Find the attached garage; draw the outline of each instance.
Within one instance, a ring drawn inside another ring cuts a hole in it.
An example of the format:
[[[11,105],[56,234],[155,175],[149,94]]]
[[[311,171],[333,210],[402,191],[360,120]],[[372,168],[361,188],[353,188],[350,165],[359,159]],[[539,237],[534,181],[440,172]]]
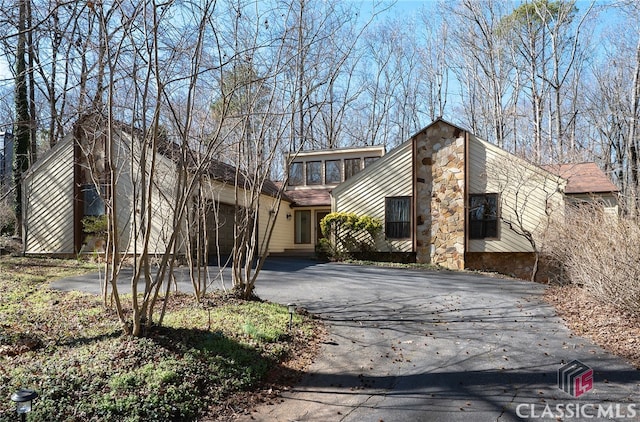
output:
[[[115,124],[110,126],[108,119],[98,114],[89,114],[78,120],[65,139],[34,163],[24,178],[23,213],[25,254],[78,255],[83,249],[82,225],[78,224],[84,216],[96,214],[96,210],[83,207],[88,198],[97,199],[99,192],[107,196],[107,190],[89,183],[88,177],[80,178],[81,171],[90,167],[75,156],[81,142],[103,141],[111,127],[114,147],[117,151],[118,178],[115,191],[108,194],[117,196],[120,240],[118,244],[123,255],[140,253],[144,240],[139,218],[134,226],[140,200],[135,193],[140,187],[132,183],[145,170],[140,164],[139,147],[145,142],[135,142],[128,125]],[[234,225],[237,208],[241,215],[253,193],[245,190],[250,184],[234,166],[215,160],[210,161],[206,177],[202,178],[199,194],[194,193],[193,201],[179,223],[174,222],[176,205],[177,168],[182,152],[178,144],[160,142],[157,169],[153,187],[154,207],[150,224],[150,254],[164,254],[173,234],[177,234],[176,242],[170,252],[179,255],[201,251],[217,262],[218,255],[225,260],[232,254],[235,241]],[[265,181],[254,212],[262,232],[256,230],[255,234],[259,241],[257,253],[263,255],[282,252],[293,244],[294,223],[291,219],[290,200],[281,191],[281,187],[270,181]],[[206,249],[198,249],[202,244],[202,230],[197,230],[199,224],[204,227],[209,240]],[[104,153],[95,154],[95,161],[104,167]],[[208,210],[201,210],[199,201],[205,198],[209,205]],[[270,235],[270,244],[264,241]],[[281,208],[280,197],[284,200]],[[275,210],[283,211],[276,215]]]
[[[234,230],[235,206],[222,203],[217,203],[215,208],[211,206],[207,220],[207,232],[209,240],[209,248],[208,253],[210,257],[215,257],[219,254],[223,256],[228,256],[232,253],[234,245]]]
[[[207,232],[209,245],[208,248],[208,261],[213,265],[218,264],[218,256],[220,256],[220,263],[224,263],[233,252],[236,234],[234,229],[237,214],[241,220],[242,216],[246,209],[242,207],[237,209],[235,205],[217,202],[214,207],[211,203],[207,215]]]

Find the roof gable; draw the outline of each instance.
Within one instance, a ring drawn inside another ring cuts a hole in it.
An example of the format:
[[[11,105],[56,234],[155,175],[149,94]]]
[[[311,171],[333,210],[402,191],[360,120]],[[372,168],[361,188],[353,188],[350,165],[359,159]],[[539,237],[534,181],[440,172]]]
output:
[[[90,113],[79,118],[74,125],[72,130],[61,141],[48,151],[29,168],[24,177],[36,171],[56,156],[56,153],[72,142],[76,142],[83,136],[82,131],[95,135],[102,127],[106,129],[108,121],[105,116],[100,113]],[[223,183],[236,184],[236,179],[240,187],[249,185],[250,181],[246,179],[242,172],[237,172],[236,167],[211,158],[206,169],[208,175],[212,178]],[[161,135],[158,139],[158,151],[161,156],[175,163],[179,163],[182,152],[181,146]],[[131,135],[131,139],[142,138],[143,134],[142,130],[133,130],[128,126],[119,122],[114,122],[113,126],[114,139],[118,142],[123,141],[123,134]],[[281,188],[268,178],[262,185],[262,193],[271,196],[277,196]],[[190,149],[187,154],[187,166],[195,168],[196,164],[195,151]],[[291,201],[286,195],[282,194],[283,199]]]
[[[460,131],[460,132],[464,132],[471,133],[471,132],[457,125],[453,124],[448,121],[443,119],[442,117],[438,117],[437,119],[430,123],[430,124],[419,130],[414,134],[409,137],[409,139],[413,139],[414,138],[421,133],[426,131],[430,128],[436,125],[441,123],[452,127]]]

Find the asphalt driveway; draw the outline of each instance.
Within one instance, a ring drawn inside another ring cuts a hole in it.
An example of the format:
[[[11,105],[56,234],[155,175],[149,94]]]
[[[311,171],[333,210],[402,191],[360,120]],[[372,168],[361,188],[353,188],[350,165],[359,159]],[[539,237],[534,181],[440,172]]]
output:
[[[495,278],[465,273],[382,268],[273,259],[268,261],[256,288],[259,297],[284,304],[293,302],[326,320],[330,334],[318,358],[299,385],[285,393],[281,404],[261,406],[245,421],[458,421],[569,420],[640,420],[640,373],[622,360],[607,353],[587,340],[572,334],[541,299],[544,286],[524,281]],[[557,384],[558,368],[576,359],[593,370],[593,384],[589,390],[587,367],[580,370],[584,394],[578,397],[561,390]],[[59,281],[54,287],[65,289],[78,288],[91,283],[87,278]],[[189,289],[185,280],[179,280],[181,288]]]

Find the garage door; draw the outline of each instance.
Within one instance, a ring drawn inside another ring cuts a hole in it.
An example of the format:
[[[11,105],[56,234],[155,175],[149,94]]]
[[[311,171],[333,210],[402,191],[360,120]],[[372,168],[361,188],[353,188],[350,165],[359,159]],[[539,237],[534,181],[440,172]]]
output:
[[[227,256],[232,253],[234,245],[234,225],[235,207],[232,205],[217,203],[217,210],[210,211],[207,221],[209,241],[209,256],[215,256],[218,254]]]

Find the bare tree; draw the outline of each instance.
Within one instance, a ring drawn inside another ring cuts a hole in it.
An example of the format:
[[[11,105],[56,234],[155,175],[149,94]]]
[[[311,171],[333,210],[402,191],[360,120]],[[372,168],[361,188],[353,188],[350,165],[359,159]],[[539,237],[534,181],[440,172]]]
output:
[[[507,161],[495,159],[487,163],[487,179],[494,182],[500,194],[501,209],[499,218],[512,232],[526,240],[534,254],[534,262],[531,274],[531,280],[535,281],[544,242],[549,233],[549,226],[554,219],[561,218],[564,210],[564,200],[561,191],[565,183],[560,177],[548,172],[521,159]]]
[[[175,11],[151,1],[137,5],[119,4],[103,9],[104,5],[96,5],[94,9],[100,25],[100,63],[96,64],[97,78],[92,104],[105,119],[95,126],[105,130],[92,138],[104,145],[103,173],[91,171],[95,180],[106,184],[105,202],[108,222],[107,267],[105,278],[105,300],[111,297],[126,333],[137,336],[144,335],[153,324],[162,322],[166,300],[157,316],[155,310],[159,297],[169,295],[170,280],[176,257],[184,251],[182,242],[186,235],[184,222],[202,174],[217,145],[215,139],[203,150],[196,152],[204,158],[195,162],[191,157],[194,137],[198,132],[192,124],[200,75],[214,70],[203,63],[203,43],[211,28],[209,24],[214,2],[196,6],[176,6]],[[132,293],[130,318],[125,312],[116,282],[121,268],[123,253],[132,249],[135,257],[134,270],[130,283]],[[178,12],[195,17],[196,27],[189,27],[191,20],[177,23],[170,18],[171,12]],[[177,128],[177,137],[171,139],[161,125],[163,116]],[[184,93],[186,100],[181,104],[174,96],[175,92]],[[160,27],[174,37],[162,38]],[[193,38],[180,38],[176,34],[196,34]],[[173,48],[173,54],[163,55],[167,47]],[[194,47],[185,50],[185,42]],[[180,66],[186,63],[187,72]],[[163,44],[169,40],[176,44]]]
[[[564,220],[552,225],[549,250],[562,266],[564,276],[561,282],[579,285],[602,301],[622,310],[636,315],[640,313],[638,306],[638,298],[640,294],[640,287],[637,281],[640,274],[638,263],[640,259],[638,244],[640,240],[640,229],[635,221],[610,215],[603,211],[603,204],[595,203],[568,207]]]
[[[444,116],[449,102],[449,81],[452,77],[448,63],[451,59],[449,51],[451,40],[449,22],[443,18],[437,26],[431,22],[432,14],[424,10],[420,16],[425,29],[421,36],[422,48],[418,49],[421,65],[421,70],[417,75],[424,86],[420,87],[418,102],[424,102],[426,97],[426,110],[421,111],[431,121]]]
[[[627,185],[632,187],[631,193],[635,199],[627,204],[633,215],[636,215],[640,206],[639,200],[640,196],[640,142],[637,135],[639,130],[637,121],[640,116],[640,36],[635,51],[635,61],[632,73],[632,81],[630,89],[631,94],[629,100],[629,118],[628,129],[629,133],[628,138],[626,156],[628,157],[627,166]]]
[[[402,97],[407,93],[402,90],[402,75],[405,71],[403,56],[409,49],[405,50],[397,47],[404,45],[402,25],[397,21],[391,20],[374,26],[365,39],[367,55],[363,62],[364,66],[361,77],[365,89],[363,98],[359,99],[359,106],[366,110],[364,128],[358,136],[362,141],[358,142],[365,145],[385,145],[393,146],[402,141],[399,127],[395,124],[393,114],[401,111],[396,108],[396,99]]]
[[[375,36],[370,42],[368,46],[370,50],[370,64],[364,68],[368,70],[364,75],[363,79],[375,82],[368,84],[368,101],[365,106],[368,110],[367,116],[369,121],[366,127],[367,129],[364,136],[364,141],[365,145],[384,144],[390,143],[386,138],[389,134],[383,130],[386,117],[387,117],[391,106],[392,91],[395,85],[396,76],[391,64],[393,50],[389,44],[376,42],[375,37],[385,37],[385,34],[390,36],[381,28],[375,32]],[[381,47],[376,50],[376,46]]]
[[[619,31],[606,28],[601,35],[610,46],[593,66],[594,81],[586,93],[586,111],[585,116],[590,128],[597,129],[590,137],[597,146],[595,159],[602,162],[604,168],[610,171],[614,179],[620,185],[625,211],[632,216],[637,215],[638,181],[638,131],[637,122],[640,117],[639,100],[640,92],[640,33],[637,24],[640,13],[637,2],[620,3],[618,7],[608,9],[608,13],[616,13],[621,22],[626,22],[627,31]]]
[[[566,158],[568,137],[566,131],[577,114],[576,110],[567,110],[567,105],[575,104],[569,96],[577,90],[567,89],[567,83],[572,82],[580,83],[578,79],[569,77],[579,71],[583,63],[579,61],[581,45],[581,34],[585,23],[592,10],[592,4],[576,19],[578,11],[573,2],[541,0],[521,5],[501,20],[501,29],[511,42],[511,55],[519,80],[528,96],[529,110],[525,115],[532,120],[533,152],[535,161],[563,162]]]
[[[508,4],[498,1],[479,2],[466,0],[459,3],[446,5],[451,31],[451,45],[455,52],[453,57],[457,58],[457,66],[453,68],[466,90],[463,95],[466,112],[466,122],[477,135],[489,140],[502,148],[506,146],[508,137],[509,119],[515,109],[519,93],[512,82],[515,78],[514,66],[509,59],[507,33],[501,27],[502,18],[506,13],[505,8]]]
[[[17,40],[15,66],[15,93],[16,123],[14,141],[14,178],[16,186],[15,194],[16,228],[16,234],[20,235],[22,226],[22,176],[29,168],[31,145],[36,140],[32,138],[33,134],[32,127],[33,123],[29,92],[32,92],[28,84],[33,81],[29,78],[28,58],[28,42],[30,30],[30,0],[19,0],[19,11],[17,28]]]
[[[258,275],[267,256],[268,246],[279,212],[282,188],[275,188],[270,179],[282,149],[290,149],[294,141],[302,139],[299,125],[304,125],[306,113],[302,108],[310,93],[302,94],[300,88],[289,91],[289,63],[297,63],[296,68],[299,72],[301,63],[307,63],[307,50],[292,50],[286,34],[292,33],[288,16],[295,13],[294,28],[298,27],[304,15],[305,1],[292,5],[283,5],[279,11],[284,20],[278,23],[278,13],[265,15],[241,8],[240,3],[234,4],[234,51],[241,52],[230,59],[228,71],[222,74],[223,95],[215,106],[219,115],[225,117],[226,142],[230,143],[235,172],[233,181],[235,202],[234,241],[232,256],[232,282],[234,291],[245,299],[253,296]],[[264,41],[261,35],[264,30],[268,35],[268,49],[260,47]],[[253,67],[254,62],[261,62],[260,71]],[[299,85],[305,77],[298,75],[295,79]],[[270,55],[269,60],[258,60],[266,58],[265,53]],[[271,29],[277,36],[271,38]]]

